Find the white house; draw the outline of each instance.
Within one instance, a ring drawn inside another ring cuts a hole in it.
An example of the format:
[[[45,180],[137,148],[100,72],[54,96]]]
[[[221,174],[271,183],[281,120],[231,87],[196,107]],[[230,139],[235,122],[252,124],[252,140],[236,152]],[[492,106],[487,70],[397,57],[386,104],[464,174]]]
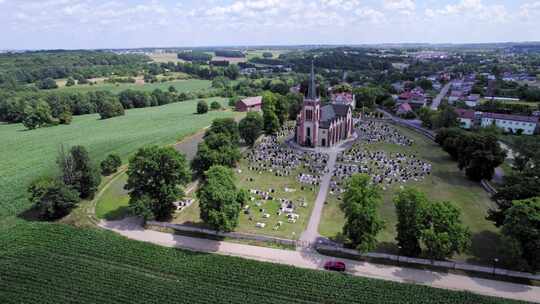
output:
[[[511,115],[507,114],[487,113],[483,113],[481,121],[481,126],[486,127],[490,126],[494,124],[498,127],[503,129],[508,132],[517,133],[522,129],[522,134],[529,135],[533,135],[538,125],[539,117],[531,116]]]

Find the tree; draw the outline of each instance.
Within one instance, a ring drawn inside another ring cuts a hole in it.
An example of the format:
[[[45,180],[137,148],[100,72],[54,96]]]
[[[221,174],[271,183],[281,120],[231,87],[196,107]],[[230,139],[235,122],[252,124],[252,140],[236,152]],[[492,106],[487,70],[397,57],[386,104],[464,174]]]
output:
[[[197,107],[197,114],[204,114],[208,112],[208,104],[203,100],[202,100],[198,102]]]
[[[121,116],[125,115],[125,112],[123,107],[121,103],[114,99],[110,100],[107,100],[102,103],[100,107],[99,112],[101,119],[107,119],[119,116]]]
[[[426,78],[423,78],[418,81],[417,80],[417,85],[421,87],[424,90],[429,90],[433,89],[433,85],[432,81]]]
[[[213,134],[224,134],[228,136],[231,140],[233,144],[238,144],[240,137],[238,123],[232,118],[222,118],[220,119],[214,119],[210,127],[206,132],[204,138],[208,137]]]
[[[70,211],[79,201],[79,193],[66,185],[61,181],[57,179],[48,177],[44,177],[38,179],[31,183],[28,189],[30,196],[30,201],[38,211],[40,217],[47,220],[54,220],[66,216]]]
[[[51,78],[46,78],[40,81],[39,81],[37,85],[39,89],[54,89],[58,88],[58,86],[55,80]]]
[[[234,167],[241,157],[237,144],[232,141],[230,136],[224,133],[213,133],[205,137],[204,141],[198,145],[198,150],[191,164],[192,169],[197,175],[202,176],[212,165],[220,165],[228,167]]]
[[[81,198],[93,198],[101,181],[101,177],[97,168],[91,161],[87,150],[82,146],[75,146],[71,148],[70,153],[72,159],[73,165],[74,179],[72,184],[69,184],[80,193]]]
[[[396,225],[397,235],[396,239],[401,248],[400,253],[407,256],[417,256],[421,253],[420,240],[424,223],[426,208],[428,204],[428,200],[425,194],[412,188],[407,188],[397,193],[394,199],[398,221]]]
[[[165,147],[151,146],[139,149],[129,160],[128,175],[128,179],[125,189],[130,191],[130,208],[133,213],[147,219],[156,219],[161,220],[170,218],[174,208],[173,202],[182,199],[184,194],[183,189],[179,186],[183,186],[189,182],[191,176],[185,156],[181,154],[171,147]]]
[[[265,129],[266,134],[275,134],[279,130],[280,126],[280,121],[276,113],[277,98],[276,95],[270,92],[265,92],[262,99],[263,105],[262,107],[263,113],[264,131]]]
[[[253,145],[257,139],[263,132],[263,119],[259,113],[255,112],[248,112],[246,117],[241,120],[239,124],[240,137],[249,145]]]
[[[214,230],[228,232],[233,231],[238,225],[241,206],[246,202],[246,194],[236,188],[234,175],[231,169],[221,166],[212,166],[205,174],[205,178],[203,184],[196,194],[199,199],[200,209],[200,218]]]
[[[536,197],[527,200],[515,201],[512,206],[504,213],[505,217],[502,229],[503,234],[513,240],[517,241],[521,250],[519,250],[523,259],[527,262],[532,271],[539,271],[540,269],[540,197]]]
[[[425,223],[420,237],[421,243],[426,249],[427,256],[433,259],[444,259],[450,257],[455,253],[460,253],[466,250],[470,244],[470,232],[462,223],[460,217],[460,211],[449,202],[430,202],[426,209],[425,216]]]
[[[112,174],[116,172],[121,165],[122,164],[121,159],[119,155],[112,153],[114,154],[110,154],[100,163],[101,171],[102,175],[107,176]]]
[[[432,126],[434,129],[445,128],[459,127],[459,123],[458,116],[453,107],[449,106],[442,106],[440,110],[438,111],[432,116],[431,121]]]
[[[339,206],[345,215],[346,222],[343,228],[343,233],[350,241],[352,246],[361,252],[367,252],[374,249],[377,243],[376,236],[384,227],[384,223],[377,213],[377,208],[381,201],[381,197],[379,188],[371,183],[371,179],[368,175],[362,174],[358,174],[351,177],[348,183],[342,204]]]
[[[221,104],[217,101],[213,101],[210,106],[211,109],[214,110],[220,110],[221,108]]]
[[[173,94],[178,93],[178,90],[175,88],[177,87],[175,87],[171,85],[170,87],[169,85],[168,92],[173,93]]]

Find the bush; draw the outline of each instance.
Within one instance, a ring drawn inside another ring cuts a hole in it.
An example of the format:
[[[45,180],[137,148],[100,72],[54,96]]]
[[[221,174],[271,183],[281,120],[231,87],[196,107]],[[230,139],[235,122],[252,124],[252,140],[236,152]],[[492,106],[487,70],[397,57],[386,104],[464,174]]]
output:
[[[217,110],[221,109],[221,104],[219,102],[215,101],[213,101],[210,106],[212,110]]]
[[[208,105],[206,101],[202,100],[198,102],[197,107],[197,114],[204,114],[208,112]]]
[[[68,111],[63,111],[58,117],[59,124],[69,125],[72,121],[72,113]]]
[[[68,214],[73,207],[79,202],[79,193],[66,185],[57,179],[48,177],[36,179],[29,187],[28,191],[30,195],[30,200],[38,211],[39,217],[48,220],[54,220],[62,217]]]
[[[121,161],[121,157],[116,154],[109,154],[106,159],[102,161],[100,165],[101,169],[101,172],[103,176],[107,176],[112,174],[116,172],[120,166],[122,162]]]
[[[40,81],[39,81],[37,85],[39,89],[54,89],[58,88],[58,86],[55,80],[51,78],[47,78]]]
[[[103,103],[101,107],[99,112],[101,119],[107,119],[119,116],[121,116],[125,115],[125,112],[123,107],[121,103],[115,100],[111,100]]]

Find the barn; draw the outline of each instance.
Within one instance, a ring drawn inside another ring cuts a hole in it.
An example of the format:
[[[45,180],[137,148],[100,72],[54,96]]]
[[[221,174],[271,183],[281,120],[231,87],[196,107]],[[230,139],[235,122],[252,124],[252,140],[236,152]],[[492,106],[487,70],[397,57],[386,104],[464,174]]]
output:
[[[254,97],[249,97],[241,100],[236,103],[236,111],[241,112],[247,112],[260,111],[262,107],[262,96],[258,96]]]

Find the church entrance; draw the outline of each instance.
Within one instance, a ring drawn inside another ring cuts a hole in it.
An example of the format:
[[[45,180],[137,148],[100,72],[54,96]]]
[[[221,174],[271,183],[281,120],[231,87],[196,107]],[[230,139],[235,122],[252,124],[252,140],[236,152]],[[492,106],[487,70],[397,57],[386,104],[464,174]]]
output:
[[[322,146],[325,147],[326,147],[326,139],[322,139]]]

